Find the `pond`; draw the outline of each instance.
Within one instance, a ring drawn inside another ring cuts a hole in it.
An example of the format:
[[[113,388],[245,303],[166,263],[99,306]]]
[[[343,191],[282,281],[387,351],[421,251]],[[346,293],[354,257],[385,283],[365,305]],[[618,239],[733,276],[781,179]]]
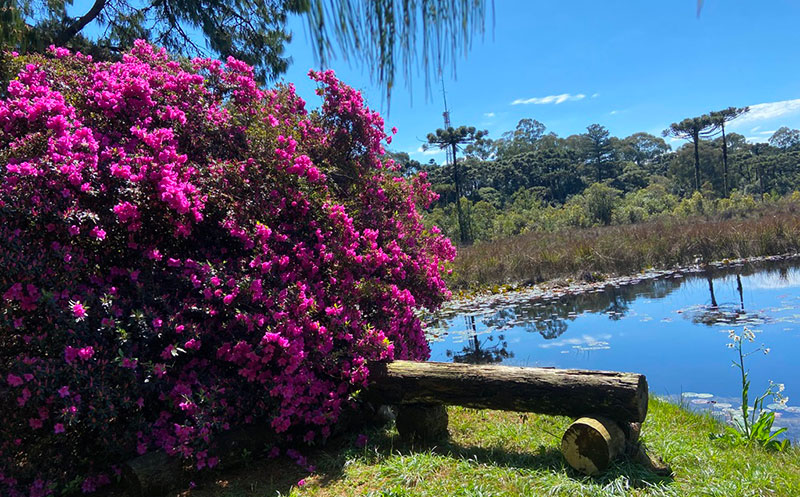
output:
[[[730,329],[740,334],[745,326],[755,332],[755,342],[745,344],[745,351],[763,346],[770,349],[769,354],[757,353],[745,359],[751,382],[751,400],[768,386],[770,380],[786,385],[787,406],[771,403],[768,407],[776,412],[775,427],[786,427],[789,439],[800,440],[800,263],[797,259],[750,264],[738,263],[666,273],[649,273],[605,283],[545,291],[534,289],[452,302],[427,321],[432,360],[528,366],[625,371],[646,374],[651,393],[672,399],[694,409],[706,409],[729,421],[741,407],[740,371],[731,365],[736,352],[728,347]]]

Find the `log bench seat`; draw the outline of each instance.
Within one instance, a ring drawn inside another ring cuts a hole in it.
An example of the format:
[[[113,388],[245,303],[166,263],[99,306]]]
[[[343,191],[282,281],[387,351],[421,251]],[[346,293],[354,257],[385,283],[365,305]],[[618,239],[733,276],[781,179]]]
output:
[[[639,441],[639,434],[647,413],[648,387],[644,374],[585,370],[403,361],[377,363],[370,366],[369,384],[363,397],[375,404],[388,404],[396,407],[396,426],[401,437],[409,441],[433,443],[447,436],[447,415],[444,405],[568,416],[578,419],[569,426],[562,437],[561,450],[569,465],[584,474],[595,475],[604,472],[616,457],[625,454],[644,464],[655,473],[665,475],[672,473],[659,458],[649,455]]]

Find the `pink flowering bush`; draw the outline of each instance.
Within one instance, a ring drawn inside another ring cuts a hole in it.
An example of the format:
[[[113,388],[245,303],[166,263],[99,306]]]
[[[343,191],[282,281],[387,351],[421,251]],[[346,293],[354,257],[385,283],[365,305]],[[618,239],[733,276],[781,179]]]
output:
[[[89,57],[54,48],[49,56],[16,57],[18,72],[0,103],[0,244],[0,495],[36,497],[71,489],[89,492],[112,480],[120,462],[151,450],[166,450],[200,469],[218,464],[213,454],[213,436],[238,424],[268,422],[278,432],[296,431],[307,443],[325,437],[352,393],[366,383],[368,361],[427,357],[428,349],[416,309],[437,307],[449,295],[442,278],[443,264],[455,256],[449,240],[424,229],[417,208],[435,198],[424,179],[397,178],[391,161],[383,161],[384,120],[366,107],[360,93],[339,82],[331,72],[309,74],[318,84],[323,107],[309,113],[291,85],[265,91],[257,88],[251,68],[236,59],[173,61],[164,52],[141,42],[119,62],[95,62]]]

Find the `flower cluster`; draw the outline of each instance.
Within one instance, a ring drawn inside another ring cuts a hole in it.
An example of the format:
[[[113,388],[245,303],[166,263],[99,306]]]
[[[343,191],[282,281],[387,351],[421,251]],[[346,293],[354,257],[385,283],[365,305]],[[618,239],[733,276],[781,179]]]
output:
[[[389,139],[380,116],[366,107],[360,93],[339,82],[332,72],[310,73],[323,100],[321,109],[310,113],[291,85],[259,90],[250,67],[235,59],[179,61],[141,41],[119,62],[96,62],[89,57],[53,47],[49,56],[16,57],[18,72],[0,103],[0,366],[0,495],[36,497],[74,486],[88,492],[110,482],[122,461],[151,450],[165,450],[201,468],[215,466],[214,435],[240,424],[267,422],[278,432],[298,432],[307,443],[326,436],[352,393],[366,384],[369,361],[427,357],[429,352],[416,310],[436,307],[449,295],[442,277],[443,267],[456,253],[448,240],[424,228],[417,208],[436,198],[423,178],[403,179],[382,155]]]

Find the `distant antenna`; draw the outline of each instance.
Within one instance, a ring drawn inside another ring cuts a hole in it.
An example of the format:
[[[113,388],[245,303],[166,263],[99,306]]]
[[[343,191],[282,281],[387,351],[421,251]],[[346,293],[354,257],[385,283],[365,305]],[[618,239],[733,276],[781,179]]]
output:
[[[444,104],[444,110],[443,114],[445,130],[451,127],[450,120],[449,111],[447,105],[446,97],[446,93],[443,78],[442,81],[442,92]]]
[[[444,106],[443,118],[444,120],[444,129],[447,130],[451,128],[450,115],[447,105],[446,97],[446,93],[443,79],[441,80],[442,86],[442,91]],[[445,147],[446,155],[446,162],[453,164],[455,163],[455,159],[454,152],[450,147]]]

